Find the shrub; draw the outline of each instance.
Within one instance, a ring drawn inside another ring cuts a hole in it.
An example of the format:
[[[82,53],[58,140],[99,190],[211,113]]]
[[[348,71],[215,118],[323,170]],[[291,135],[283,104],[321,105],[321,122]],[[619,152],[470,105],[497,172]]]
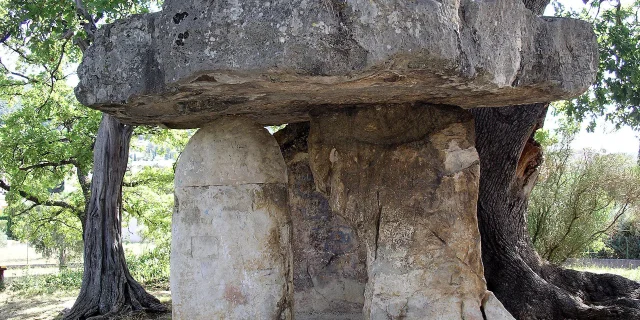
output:
[[[83,269],[74,269],[62,268],[58,274],[38,275],[29,275],[22,277],[15,278],[8,284],[7,289],[25,295],[33,295],[50,294],[58,292],[67,292],[77,290],[80,288],[82,281]]]
[[[585,251],[601,250],[604,246],[604,241],[615,229],[619,221],[632,214],[640,201],[640,172],[630,157],[617,154],[602,154],[591,151],[583,151],[581,155],[574,154],[570,147],[572,133],[565,133],[559,141],[545,148],[545,161],[540,170],[538,181],[531,194],[528,218],[528,228],[535,248],[543,259],[556,263],[561,263],[570,258],[584,255]]]
[[[592,253],[590,256],[598,258],[617,259],[640,259],[640,226],[638,220],[628,220],[621,223],[616,230],[604,243],[605,247]]]
[[[146,286],[161,289],[168,289],[170,269],[169,267],[170,261],[170,242],[164,242],[150,250],[145,251],[139,255],[135,255],[130,252],[127,252],[126,260],[132,276],[138,281]]]

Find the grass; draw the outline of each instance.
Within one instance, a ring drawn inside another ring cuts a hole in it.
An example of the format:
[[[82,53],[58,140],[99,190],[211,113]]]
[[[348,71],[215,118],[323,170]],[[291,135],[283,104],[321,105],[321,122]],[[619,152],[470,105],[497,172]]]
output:
[[[0,319],[22,320],[61,319],[60,311],[71,306],[75,300],[81,280],[82,274],[81,270],[66,269],[55,275],[45,275],[27,276],[14,279],[2,293],[0,289]],[[170,292],[163,290],[153,292],[153,288],[168,288],[168,279],[166,266],[168,251],[158,250],[146,251],[134,258],[129,256],[131,269],[136,270],[137,276],[144,279],[152,294],[159,298],[167,307],[171,309],[171,299]],[[640,282],[640,268],[635,269],[613,268],[575,265],[567,267],[575,270],[597,273],[607,273],[616,274]],[[171,320],[171,312],[163,314],[146,314],[142,313],[123,316],[117,319],[126,320]]]
[[[606,273],[619,275],[623,277],[628,278],[635,281],[640,282],[640,268],[633,269],[619,268],[615,268],[592,266],[568,266],[568,268],[579,271],[583,271],[601,274]]]
[[[32,274],[35,269],[25,269],[24,275],[19,275],[10,278],[5,287],[0,289],[0,319],[25,320],[60,319],[62,310],[71,307],[77,296],[82,282],[82,268],[74,268],[70,269],[64,269],[56,273],[36,275]],[[146,289],[170,309],[171,305],[171,298],[169,290],[169,245],[148,246],[139,244],[127,247],[127,263],[130,271],[135,278],[144,285]],[[126,315],[116,319],[127,320],[160,320],[171,319],[171,312],[160,314],[148,314],[142,313]]]
[[[33,296],[60,293],[67,293],[77,291],[81,285],[83,269],[64,269],[56,274],[34,275],[29,275],[13,279],[3,290],[15,292],[28,297]]]

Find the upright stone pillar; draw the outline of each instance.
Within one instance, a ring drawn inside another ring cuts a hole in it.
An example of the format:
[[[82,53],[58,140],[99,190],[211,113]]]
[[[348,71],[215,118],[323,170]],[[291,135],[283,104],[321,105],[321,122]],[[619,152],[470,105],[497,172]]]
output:
[[[175,208],[173,219],[171,266],[171,284],[173,303],[173,318],[185,320],[233,319],[292,319],[292,269],[290,238],[291,230],[287,202],[287,186],[286,167],[277,142],[264,128],[248,120],[230,117],[221,119],[202,128],[192,137],[180,158],[175,172]]]
[[[476,214],[479,174],[479,158],[474,146],[474,130],[471,114],[459,108],[408,104],[348,109],[312,116],[309,140],[310,162],[318,188],[329,195],[329,201],[333,210],[350,222],[366,245],[368,281],[365,293],[364,319],[483,319],[482,304],[488,294],[484,279]]]
[[[293,238],[292,247],[294,264],[293,269],[294,293],[294,316],[296,320],[361,320],[364,301],[364,290],[367,279],[365,246],[359,240],[355,230],[345,219],[332,211],[325,195],[317,190],[309,164],[308,144],[309,122],[290,124],[273,135],[280,145],[287,165],[289,180],[289,206],[292,219]]]

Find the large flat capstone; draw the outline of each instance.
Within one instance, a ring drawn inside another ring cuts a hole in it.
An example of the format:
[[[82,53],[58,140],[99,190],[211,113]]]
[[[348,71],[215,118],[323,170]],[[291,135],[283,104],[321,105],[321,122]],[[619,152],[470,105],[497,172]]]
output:
[[[575,96],[583,92],[594,79],[597,63],[596,39],[589,23],[573,19],[536,17],[520,1],[424,0],[411,1],[397,0],[274,0],[270,1],[208,0],[165,0],[162,12],[135,16],[100,28],[94,43],[86,52],[78,73],[80,81],[75,93],[82,104],[110,113],[127,123],[158,125],[175,128],[198,127],[225,115],[245,115],[264,125],[307,121],[309,112],[355,105],[414,102],[419,101],[465,107],[498,106],[550,101]]]

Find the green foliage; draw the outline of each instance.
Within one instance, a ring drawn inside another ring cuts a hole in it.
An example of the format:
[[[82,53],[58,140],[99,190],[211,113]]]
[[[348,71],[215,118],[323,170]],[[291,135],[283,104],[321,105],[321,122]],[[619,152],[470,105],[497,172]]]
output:
[[[613,233],[603,244],[603,248],[599,250],[594,250],[594,252],[591,256],[599,258],[622,259],[640,259],[640,226],[637,217],[632,218],[621,222]]]
[[[89,22],[86,17],[78,13],[77,3],[83,4],[85,11],[94,15],[94,23],[108,23],[120,18],[136,13],[148,12],[150,8],[158,5],[158,1],[148,0],[103,0],[69,1],[47,0],[34,1],[28,0],[0,0],[0,29],[4,33],[0,35],[8,47],[24,53],[27,58],[25,62],[49,67],[48,70],[55,70],[62,51],[73,61],[77,61],[81,54],[78,47],[73,44],[91,37],[85,33]]]
[[[13,107],[0,118],[4,124],[0,129],[0,172],[4,173],[5,178],[1,179],[5,187],[9,189],[6,195],[8,206],[4,212],[13,218],[12,234],[18,238],[30,241],[47,256],[56,253],[44,248],[56,248],[63,252],[70,248],[76,248],[82,237],[81,221],[84,216],[84,205],[88,195],[89,182],[88,177],[92,162],[92,146],[99,120],[99,113],[90,109],[79,107],[73,96],[72,90],[63,82],[56,82],[53,90],[50,96],[40,94],[47,89],[38,84],[13,88],[21,94],[9,100]]]
[[[170,242],[166,241],[158,244],[154,249],[145,251],[140,255],[135,255],[130,252],[127,252],[127,258],[126,258],[129,269],[133,277],[145,285],[164,290],[168,290],[170,270],[169,266],[170,262]]]
[[[130,161],[144,161],[177,160],[179,153],[183,150],[189,139],[196,130],[167,130],[154,127],[138,127],[134,133],[131,144]]]
[[[585,19],[593,21],[599,44],[599,50],[600,62],[595,84],[584,94],[578,98],[565,104],[563,110],[567,115],[581,121],[590,117],[589,129],[594,129],[596,117],[603,117],[618,127],[628,126],[637,131],[640,130],[640,24],[638,11],[640,7],[640,1],[636,0],[631,6],[619,6],[601,9],[602,2],[598,1],[591,3],[595,8],[583,11],[580,16]]]
[[[279,131],[285,128],[287,124],[282,124],[284,125],[270,126],[266,127],[266,128],[269,132],[269,133],[273,135],[274,134]]]
[[[0,0],[0,124],[0,188],[8,191],[7,197],[8,207],[5,213],[11,216],[14,222],[12,230],[18,239],[29,241],[45,256],[56,255],[61,263],[81,253],[82,225],[86,203],[89,199],[94,141],[101,116],[99,112],[80,106],[68,83],[82,54],[81,50],[92,40],[95,23],[109,23],[116,19],[157,8],[160,2],[152,0],[81,0],[68,1],[46,0],[40,1]],[[124,194],[127,210],[166,238],[169,233],[167,218],[171,213],[172,198],[166,196],[169,189],[166,171],[136,170],[136,175],[129,174],[131,185]],[[136,134],[163,142],[155,144],[175,146],[170,150],[176,150],[186,138],[187,133],[153,128],[138,128]]]
[[[142,233],[143,238],[157,242],[169,242],[171,233],[171,213],[173,209],[173,186],[174,176],[172,168],[143,167],[141,168],[128,171],[125,177],[125,186],[123,189],[123,209],[127,214],[123,216],[127,222],[133,217],[143,226]]]
[[[30,296],[63,292],[68,292],[78,290],[80,287],[82,280],[83,271],[79,268],[78,270],[63,268],[59,273],[46,275],[27,275],[22,277],[18,277],[12,280],[7,286],[6,290],[16,292],[22,295]]]
[[[545,148],[545,161],[540,171],[537,183],[531,194],[528,218],[528,228],[534,245],[541,257],[551,262],[560,263],[569,258],[578,256],[595,245],[602,247],[602,243],[625,214],[631,213],[640,202],[640,172],[630,157],[617,154],[600,154],[586,149],[581,156],[575,156],[569,146],[574,133],[563,131],[557,143]]]
[[[55,256],[59,266],[66,266],[69,261],[79,261],[82,256],[83,250],[82,234],[79,238],[75,229],[69,230],[65,225],[49,225],[44,232],[37,232],[29,237],[29,242],[35,249],[39,253],[48,258]]]

